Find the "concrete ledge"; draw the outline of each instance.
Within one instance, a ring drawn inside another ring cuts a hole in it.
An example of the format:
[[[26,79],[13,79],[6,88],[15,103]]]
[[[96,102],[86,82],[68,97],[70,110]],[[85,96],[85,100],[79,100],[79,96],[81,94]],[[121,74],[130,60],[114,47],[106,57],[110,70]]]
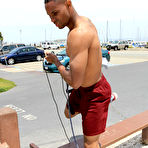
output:
[[[102,134],[101,134],[99,142],[101,143],[102,147],[103,148],[105,148],[127,137],[141,130],[142,130],[142,140],[144,144],[148,144],[148,110],[144,112],[143,112],[132,117],[126,119],[107,128],[105,132]],[[58,147],[61,148],[73,148],[74,146],[74,142],[72,142],[65,145]],[[79,145],[80,143],[79,147],[81,148],[85,147],[83,145],[83,138],[82,138],[78,140],[77,141]]]

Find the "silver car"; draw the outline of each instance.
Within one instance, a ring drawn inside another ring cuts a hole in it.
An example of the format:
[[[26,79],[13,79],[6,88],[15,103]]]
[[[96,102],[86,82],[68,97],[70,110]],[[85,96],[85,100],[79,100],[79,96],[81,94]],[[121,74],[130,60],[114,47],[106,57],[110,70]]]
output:
[[[15,48],[21,47],[26,45],[24,44],[10,44],[8,45],[3,45],[0,49],[0,55],[3,54],[7,54],[8,53]]]

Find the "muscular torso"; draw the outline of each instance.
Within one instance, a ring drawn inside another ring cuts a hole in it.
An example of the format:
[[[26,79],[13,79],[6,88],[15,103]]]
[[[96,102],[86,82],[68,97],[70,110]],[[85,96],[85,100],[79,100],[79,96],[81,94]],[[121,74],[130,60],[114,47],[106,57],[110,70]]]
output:
[[[88,33],[87,37],[86,42],[88,42],[88,48],[85,50],[88,50],[88,54],[87,63],[86,67],[85,72],[81,86],[84,87],[88,87],[96,83],[100,80],[101,74],[102,56],[102,54],[99,40],[97,31],[93,24],[92,24],[90,20],[84,17],[81,17],[81,18],[78,24],[80,24],[75,28],[74,28],[75,30],[80,29],[82,30],[83,29],[88,32],[87,35]],[[71,56],[71,52],[72,52],[70,48],[68,48],[71,45],[69,44],[74,44],[68,36],[67,43],[67,49],[66,48],[67,54],[70,58]]]

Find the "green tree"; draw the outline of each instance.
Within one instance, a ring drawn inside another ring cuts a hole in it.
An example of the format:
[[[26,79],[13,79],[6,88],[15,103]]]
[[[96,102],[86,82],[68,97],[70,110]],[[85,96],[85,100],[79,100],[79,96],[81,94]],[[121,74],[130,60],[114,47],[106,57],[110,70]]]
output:
[[[3,37],[1,31],[0,34],[0,41],[3,41]]]

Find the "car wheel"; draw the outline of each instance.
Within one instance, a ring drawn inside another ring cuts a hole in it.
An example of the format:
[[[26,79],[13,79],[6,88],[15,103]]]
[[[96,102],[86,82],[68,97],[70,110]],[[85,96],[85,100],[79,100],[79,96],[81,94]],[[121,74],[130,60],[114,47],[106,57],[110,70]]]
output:
[[[65,67],[66,67],[66,70],[69,70],[70,68],[70,66],[68,62]]]
[[[124,49],[125,50],[129,49],[128,48],[127,45]]]
[[[36,57],[37,61],[41,61],[42,59],[43,58],[39,55]]]
[[[110,51],[111,49],[111,47],[110,46],[106,46],[107,50]]]
[[[44,66],[43,69],[43,70],[47,72],[49,70],[45,69],[45,68]]]
[[[118,50],[118,47],[115,47],[114,49],[115,51]]]
[[[16,61],[12,58],[11,58],[7,60],[7,62],[9,65],[13,65],[15,62]]]

